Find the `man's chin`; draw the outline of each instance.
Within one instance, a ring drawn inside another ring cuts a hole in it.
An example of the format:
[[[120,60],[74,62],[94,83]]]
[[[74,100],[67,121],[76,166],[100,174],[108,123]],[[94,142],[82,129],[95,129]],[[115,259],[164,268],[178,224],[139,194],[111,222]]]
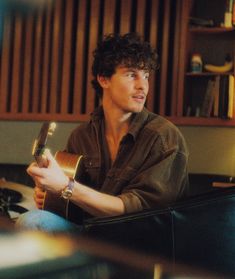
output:
[[[129,110],[129,112],[134,113],[139,113],[143,110],[144,106],[137,106],[139,107],[134,107]]]

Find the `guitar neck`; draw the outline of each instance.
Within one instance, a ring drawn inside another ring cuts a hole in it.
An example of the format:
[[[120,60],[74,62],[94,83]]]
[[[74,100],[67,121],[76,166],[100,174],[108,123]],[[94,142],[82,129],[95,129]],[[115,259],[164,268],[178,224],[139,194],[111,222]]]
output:
[[[40,168],[45,167],[49,166],[48,165],[48,163],[46,158],[43,154],[41,155],[34,155],[34,157],[37,163]]]
[[[50,123],[49,122],[45,122],[42,126],[39,134],[37,139],[35,140],[32,153],[39,167],[47,167],[48,165],[48,163],[46,158],[44,155],[44,149],[45,151],[48,136],[51,136],[53,133],[56,127],[56,125],[54,122]]]

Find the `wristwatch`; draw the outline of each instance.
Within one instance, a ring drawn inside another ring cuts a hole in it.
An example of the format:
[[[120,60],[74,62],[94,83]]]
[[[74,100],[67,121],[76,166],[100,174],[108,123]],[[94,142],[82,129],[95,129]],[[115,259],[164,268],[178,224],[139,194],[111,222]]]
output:
[[[69,178],[69,182],[67,186],[63,189],[61,193],[61,197],[67,200],[71,198],[73,193],[74,183],[75,185],[75,180],[73,178]]]

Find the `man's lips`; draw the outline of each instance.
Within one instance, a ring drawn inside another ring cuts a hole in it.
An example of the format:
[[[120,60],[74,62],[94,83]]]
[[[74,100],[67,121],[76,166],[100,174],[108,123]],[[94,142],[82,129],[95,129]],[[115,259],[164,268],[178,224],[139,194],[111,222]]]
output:
[[[139,102],[141,102],[145,101],[146,97],[145,94],[135,94],[137,95],[133,95],[132,98]]]

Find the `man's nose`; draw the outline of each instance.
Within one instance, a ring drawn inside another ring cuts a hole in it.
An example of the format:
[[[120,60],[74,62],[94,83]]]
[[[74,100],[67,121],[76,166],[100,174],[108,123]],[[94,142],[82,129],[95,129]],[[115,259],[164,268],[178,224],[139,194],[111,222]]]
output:
[[[148,84],[148,80],[144,77],[141,77],[141,76],[137,78],[136,81],[136,88],[141,89],[142,89],[142,90],[147,88]]]

